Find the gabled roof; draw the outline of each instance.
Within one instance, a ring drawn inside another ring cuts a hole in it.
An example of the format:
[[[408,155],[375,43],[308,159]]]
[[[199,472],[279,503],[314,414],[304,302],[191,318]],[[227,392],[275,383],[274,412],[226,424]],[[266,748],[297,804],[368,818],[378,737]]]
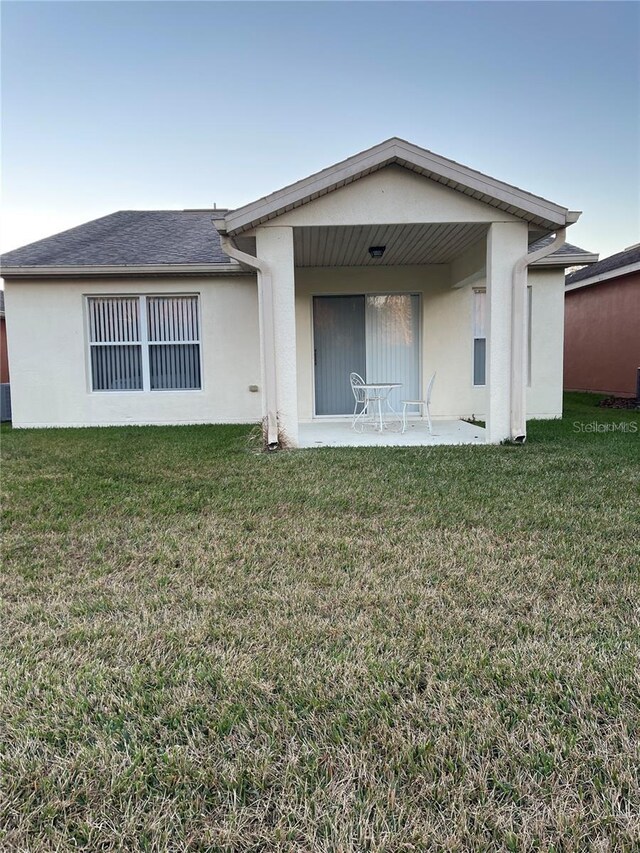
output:
[[[221,249],[219,235],[211,219],[226,215],[226,210],[187,210],[183,211],[120,211],[6,253],[0,259],[3,275],[20,274],[32,270],[60,270],[59,274],[81,270],[109,271],[126,273],[128,268],[161,268],[159,272],[192,267],[192,273],[227,266],[239,267]]]
[[[546,266],[567,267],[582,264],[592,264],[598,261],[598,253],[593,253],[569,243],[564,243],[562,246],[551,254],[533,263],[533,266]],[[554,235],[549,235],[529,245],[529,253],[535,252],[539,249],[551,244],[554,239]]]
[[[220,227],[233,236],[346,185],[391,164],[399,165],[550,231],[557,227],[576,221],[578,214],[550,201],[498,180],[401,139],[394,137],[245,206],[228,213]]]
[[[573,289],[631,273],[640,271],[640,244],[636,244],[620,252],[603,259],[589,267],[577,271],[567,276],[565,282],[568,289]]]

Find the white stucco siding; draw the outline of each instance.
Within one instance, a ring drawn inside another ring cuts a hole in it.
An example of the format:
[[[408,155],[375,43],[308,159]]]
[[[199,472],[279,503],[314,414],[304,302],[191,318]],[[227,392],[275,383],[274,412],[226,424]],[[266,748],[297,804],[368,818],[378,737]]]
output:
[[[562,417],[564,309],[564,271],[560,269],[537,269],[533,268],[528,271],[528,284],[531,288],[531,385],[527,389],[527,417],[532,418],[553,418]]]
[[[297,226],[316,226],[415,223],[428,222],[517,222],[516,217],[399,166],[393,165],[384,168],[357,181],[283,214],[265,223],[261,227],[292,225]]]
[[[249,390],[250,385],[260,385],[261,381],[256,279],[251,275],[222,278],[166,278],[148,279],[41,281],[5,282],[14,425],[18,427],[247,422],[259,421],[261,414],[261,394]],[[166,294],[199,294],[202,371],[202,391],[92,392],[88,366],[85,302],[86,295]]]
[[[487,419],[487,440],[491,443],[498,443],[511,436],[511,381],[512,359],[512,279],[514,267],[518,260],[527,253],[527,223],[516,222],[512,223],[492,223],[487,238],[486,282],[488,327],[487,332],[487,381],[489,388]]]
[[[297,447],[298,439],[296,353],[295,293],[294,251],[293,246],[293,228],[284,227],[258,228],[256,234],[257,254],[267,265],[271,272],[273,295],[273,322],[274,354],[276,373],[276,398],[278,425],[282,440]]]

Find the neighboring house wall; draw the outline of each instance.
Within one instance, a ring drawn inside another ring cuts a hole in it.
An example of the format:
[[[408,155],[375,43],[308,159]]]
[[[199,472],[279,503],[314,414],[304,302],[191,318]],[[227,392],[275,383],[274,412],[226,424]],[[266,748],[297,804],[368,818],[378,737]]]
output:
[[[205,277],[40,282],[34,281],[6,282],[6,295],[12,371],[13,423],[17,427],[45,426],[206,423],[259,421],[261,414],[261,394],[249,391],[249,385],[261,385],[256,280],[253,275],[228,277]],[[200,294],[200,327],[204,386],[201,391],[109,392],[91,392],[88,365],[86,323],[84,308],[84,295],[164,294],[196,293]]]
[[[582,390],[635,397],[637,370],[640,366],[640,272],[626,276],[570,290],[565,295],[564,388],[568,390]]]
[[[9,372],[7,346],[6,325],[5,317],[0,317],[0,384],[9,383]]]

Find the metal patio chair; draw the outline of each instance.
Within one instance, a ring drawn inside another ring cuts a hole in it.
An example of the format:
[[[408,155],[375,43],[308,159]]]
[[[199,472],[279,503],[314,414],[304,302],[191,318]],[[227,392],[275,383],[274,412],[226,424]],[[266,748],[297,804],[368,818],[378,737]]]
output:
[[[365,423],[364,419],[366,415],[372,415],[371,406],[379,404],[381,398],[380,393],[366,387],[363,379],[357,372],[351,372],[349,378],[355,402],[352,423],[352,428],[356,431],[361,424],[361,432],[364,428]],[[357,410],[361,407],[360,411]]]
[[[407,420],[407,407],[419,407],[421,417],[424,417],[425,411],[427,417],[429,433],[432,434],[432,424],[430,414],[430,404],[433,387],[436,375],[435,371],[429,381],[425,398],[421,400],[402,400],[403,407],[402,412],[402,433],[406,432]]]

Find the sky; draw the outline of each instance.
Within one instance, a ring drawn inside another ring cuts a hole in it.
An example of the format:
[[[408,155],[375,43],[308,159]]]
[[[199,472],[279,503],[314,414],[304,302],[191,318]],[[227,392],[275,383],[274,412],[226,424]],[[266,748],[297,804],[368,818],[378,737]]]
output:
[[[118,210],[238,207],[395,135],[584,214],[566,239],[605,257],[640,241],[640,5],[634,2],[264,2],[38,2],[6,0],[0,6],[2,30],[2,144],[1,249],[5,251]]]

